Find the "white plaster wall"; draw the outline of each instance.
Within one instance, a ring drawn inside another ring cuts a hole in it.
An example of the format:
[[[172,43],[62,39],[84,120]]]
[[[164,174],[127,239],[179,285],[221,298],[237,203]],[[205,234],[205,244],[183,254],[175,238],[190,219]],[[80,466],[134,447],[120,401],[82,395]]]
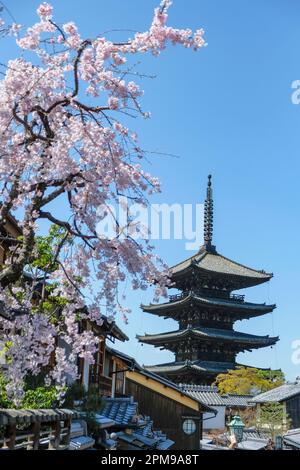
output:
[[[212,414],[213,413],[204,413],[203,416],[203,428],[204,430],[211,429],[223,429],[225,426],[225,406],[214,406],[212,408],[214,409],[218,412],[216,416],[211,418]],[[210,418],[211,419],[206,419],[206,418]]]

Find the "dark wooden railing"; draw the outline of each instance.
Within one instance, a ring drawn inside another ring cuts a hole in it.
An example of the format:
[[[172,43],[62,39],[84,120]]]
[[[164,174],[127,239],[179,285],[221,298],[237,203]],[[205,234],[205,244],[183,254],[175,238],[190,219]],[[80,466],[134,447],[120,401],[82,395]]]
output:
[[[228,292],[215,289],[205,289],[201,290],[194,290],[193,293],[200,296],[211,298],[218,298],[226,300],[231,300],[231,301],[243,303],[245,298],[245,296],[244,295],[228,293]],[[181,293],[169,296],[169,300],[172,302],[184,299],[186,297],[190,294],[190,291],[185,291]]]
[[[3,435],[0,434],[0,451],[7,449],[15,450],[19,449],[36,450],[44,448],[51,450],[60,450],[68,448],[70,441],[71,421],[79,416],[77,412],[65,409],[42,409],[30,410],[24,409],[20,410],[8,409],[0,409],[0,425],[4,430]],[[20,427],[23,429],[21,432]]]

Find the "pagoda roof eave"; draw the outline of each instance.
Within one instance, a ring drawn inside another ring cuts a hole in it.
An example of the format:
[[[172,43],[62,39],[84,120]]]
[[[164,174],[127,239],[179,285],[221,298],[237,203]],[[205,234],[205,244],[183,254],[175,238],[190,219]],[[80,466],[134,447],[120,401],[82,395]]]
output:
[[[264,368],[251,366],[233,362],[204,361],[198,360],[190,361],[178,361],[172,362],[153,365],[145,365],[143,366],[145,369],[157,374],[180,375],[192,370],[197,374],[201,375],[204,373],[208,374],[225,373],[230,370],[233,370],[242,367],[258,369],[264,371],[272,370],[269,368]]]
[[[235,369],[236,366],[235,363],[223,362],[205,361],[197,360],[195,361],[185,361],[173,362],[161,364],[154,365],[144,366],[147,370],[160,374],[177,375],[182,375],[189,371],[192,371],[201,375],[204,373],[209,374],[213,374],[225,372],[229,370]]]
[[[245,313],[251,311],[255,314],[256,313],[258,315],[271,312],[276,308],[276,304],[258,304],[247,302],[238,302],[233,300],[229,300],[220,298],[211,298],[203,297],[192,292],[189,292],[189,294],[177,300],[171,301],[165,303],[159,304],[151,304],[147,305],[141,304],[142,310],[149,313],[158,314],[158,312],[165,312],[171,310],[177,309],[183,307],[187,305],[192,301],[199,303],[199,305],[224,308],[228,309],[228,308],[240,311],[245,311]]]
[[[206,341],[211,340],[223,342],[232,342],[243,345],[250,349],[270,346],[275,344],[278,341],[279,337],[262,336],[252,335],[231,330],[227,330],[210,328],[188,328],[184,330],[178,330],[159,334],[143,335],[145,336],[137,335],[137,339],[141,342],[154,345],[155,346],[161,346],[189,338],[195,338]]]
[[[273,273],[268,273],[262,270],[256,270],[240,263],[234,261],[216,252],[210,252],[202,248],[197,254],[170,268],[171,272],[171,278],[175,281],[182,276],[186,275],[194,269],[204,273],[206,275],[212,275],[215,277],[226,277],[241,282],[242,285],[249,286],[255,285],[269,281],[273,277]]]

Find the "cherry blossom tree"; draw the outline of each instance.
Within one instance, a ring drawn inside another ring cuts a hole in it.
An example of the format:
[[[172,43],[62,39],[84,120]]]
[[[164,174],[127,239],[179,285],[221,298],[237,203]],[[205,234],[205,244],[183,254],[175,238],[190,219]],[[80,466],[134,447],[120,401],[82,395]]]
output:
[[[119,297],[118,286],[130,275],[133,289],[144,289],[155,280],[155,297],[163,295],[168,281],[166,266],[152,253],[152,248],[147,241],[139,242],[129,235],[120,237],[122,230],[116,219],[116,236],[111,239],[98,238],[96,227],[98,206],[108,208],[122,194],[134,201],[147,206],[149,195],[160,190],[159,181],[142,169],[144,154],[138,143],[137,134],[126,126],[129,116],[149,117],[149,113],[143,111],[141,100],[143,92],[131,76],[140,77],[133,72],[132,57],[146,52],[158,57],[168,44],[180,44],[188,49],[197,50],[204,47],[203,30],[177,29],[167,26],[168,10],[172,2],[165,0],[156,9],[148,32],[138,32],[125,42],[113,42],[103,37],[83,39],[73,21],[60,25],[53,18],[53,7],[47,3],[41,4],[37,11],[40,20],[23,33],[23,26],[14,23],[8,30],[22,51],[19,57],[8,62],[4,76],[0,83],[0,172],[1,176],[0,197],[0,230],[4,227],[10,214],[17,210],[22,236],[12,242],[11,253],[0,272],[1,302],[8,315],[0,321],[8,364],[7,375],[9,393],[18,403],[22,399],[24,382],[28,374],[36,375],[48,364],[51,353],[55,353],[55,366],[46,377],[46,382],[64,387],[67,373],[77,378],[76,357],[83,357],[92,363],[97,346],[97,340],[90,331],[79,334],[78,322],[84,318],[100,324],[103,310],[110,315],[120,312],[126,317],[127,310]],[[37,240],[40,220],[56,226],[61,235],[52,240],[52,259],[28,277],[28,272],[40,255]],[[44,297],[32,308],[36,284],[41,282],[54,286],[52,294],[64,300],[55,319],[43,307]],[[59,336],[72,348],[67,357],[64,349],[54,344]],[[66,217],[58,217],[53,208],[58,200]]]

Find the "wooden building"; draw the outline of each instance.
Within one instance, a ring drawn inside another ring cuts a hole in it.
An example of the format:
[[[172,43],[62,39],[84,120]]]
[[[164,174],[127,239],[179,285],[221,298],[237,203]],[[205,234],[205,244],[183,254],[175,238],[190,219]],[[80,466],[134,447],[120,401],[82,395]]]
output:
[[[14,245],[16,238],[22,235],[22,232],[20,228],[16,219],[10,214],[9,214],[4,225],[0,231],[0,269],[6,260],[9,252],[9,248]]]
[[[213,418],[216,413],[214,409],[208,406],[196,397],[193,397],[179,388],[176,384],[162,377],[143,368],[131,357],[111,348],[107,349],[113,361],[118,361],[118,367],[113,375],[115,375],[114,386],[112,390],[112,396],[120,396],[120,392],[123,388],[125,396],[132,396],[138,404],[139,413],[150,416],[153,421],[153,425],[167,435],[169,439],[175,442],[173,449],[183,449],[187,450],[200,449],[200,441],[202,437],[203,423],[203,415],[205,412],[207,417]]]
[[[170,296],[169,301],[161,304],[141,305],[144,311],[166,318],[171,318],[179,322],[178,330],[161,333],[136,336],[140,342],[150,344],[161,349],[167,349],[175,353],[175,361],[167,363],[145,366],[148,370],[159,374],[179,383],[211,384],[219,373],[223,373],[235,368],[237,353],[274,345],[278,341],[279,337],[260,336],[243,333],[234,330],[233,325],[238,320],[248,319],[268,313],[273,311],[276,306],[246,302],[244,296],[232,292],[269,281],[273,275],[261,270],[255,270],[227,258],[217,252],[216,247],[212,244],[213,224],[213,206],[211,176],[209,176],[205,204],[204,231],[204,244],[196,254],[171,268],[171,277],[173,284],[181,293]]]
[[[99,339],[99,347],[95,357],[95,362],[91,365],[86,361],[82,359],[79,360],[79,367],[80,381],[87,391],[92,386],[98,388],[100,395],[107,396],[114,396],[113,390],[115,389],[117,379],[118,389],[122,395],[125,391],[124,386],[120,386],[120,379],[117,377],[115,372],[119,366],[117,358],[113,358],[107,345],[107,341],[114,343],[116,339],[122,342],[129,340],[128,338],[122,330],[118,327],[114,321],[109,322],[106,316],[102,316],[103,322],[101,326],[87,322],[83,322],[82,329],[92,330]]]

